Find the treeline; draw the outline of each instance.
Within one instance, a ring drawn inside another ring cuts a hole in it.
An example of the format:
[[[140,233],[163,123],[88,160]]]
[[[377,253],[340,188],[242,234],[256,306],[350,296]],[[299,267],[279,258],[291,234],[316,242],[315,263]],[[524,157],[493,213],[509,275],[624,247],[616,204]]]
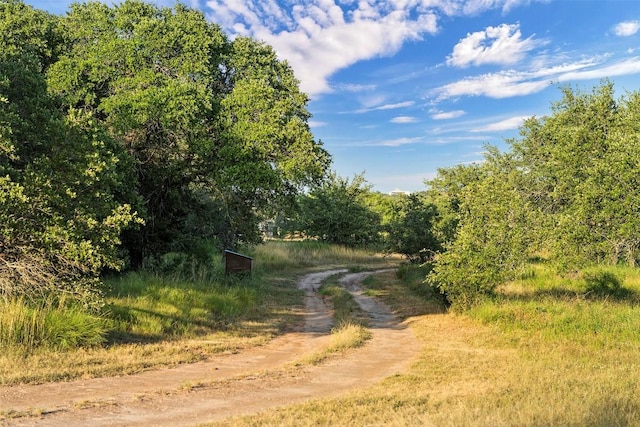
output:
[[[278,60],[272,48],[247,37],[229,40],[217,25],[208,22],[201,13],[178,3],[174,8],[161,8],[136,0],[128,0],[113,7],[97,2],[73,4],[65,16],[54,16],[15,0],[0,1],[0,276],[0,296],[25,295],[34,297],[54,291],[90,301],[101,272],[140,267],[171,251],[207,258],[220,248],[260,241],[259,221],[290,209],[301,190],[324,177],[331,158],[308,129],[307,96],[299,91],[299,85],[288,63]]]
[[[426,192],[398,198],[368,192],[361,175],[350,181],[335,177],[302,197],[300,215],[294,228],[323,240],[345,244],[381,242],[388,251],[402,253],[415,262],[428,263],[431,269],[425,282],[446,295],[449,302],[459,307],[466,307],[494,291],[498,285],[515,278],[529,262],[542,258],[560,274],[575,273],[586,266],[623,263],[634,267],[640,259],[640,93],[633,92],[616,99],[612,82],[605,81],[588,93],[564,87],[561,100],[552,105],[552,115],[529,118],[520,129],[520,137],[509,140],[505,153],[487,145],[483,162],[439,170],[437,177],[427,183]]]
[[[612,83],[605,81],[588,94],[567,87],[562,90],[562,100],[552,105],[551,116],[529,118],[520,129],[520,137],[508,141],[509,150],[503,154],[488,146],[484,163],[444,171],[431,183],[433,192],[446,201],[457,222],[455,234],[446,246],[447,250],[437,256],[433,273],[428,277],[429,281],[447,293],[452,302],[463,305],[471,304],[479,296],[492,292],[496,286],[516,277],[521,268],[533,259],[542,257],[560,273],[575,272],[588,265],[601,264],[615,265],[621,263],[635,267],[640,258],[640,92],[632,92],[616,100]]]
[[[161,8],[136,0],[128,0],[114,7],[97,2],[72,5],[66,16],[54,16],[14,0],[0,3],[0,295],[36,297],[54,292],[90,302],[99,288],[100,274],[125,268],[152,268],[173,252],[209,263],[221,249],[260,242],[266,227],[279,236],[293,235],[348,246],[369,246],[406,256],[410,261],[431,266],[425,282],[447,296],[450,303],[465,307],[514,277],[527,262],[542,256],[564,273],[595,263],[636,265],[640,257],[640,95],[637,91],[616,99],[612,83],[605,81],[588,94],[565,87],[550,116],[529,118],[504,153],[487,146],[484,162],[441,169],[423,192],[400,198],[372,192],[363,175],[345,179],[329,171],[331,157],[309,131],[307,101],[288,63],[278,60],[272,48],[247,37],[229,40],[217,25],[208,22],[200,12],[179,4],[172,8]]]

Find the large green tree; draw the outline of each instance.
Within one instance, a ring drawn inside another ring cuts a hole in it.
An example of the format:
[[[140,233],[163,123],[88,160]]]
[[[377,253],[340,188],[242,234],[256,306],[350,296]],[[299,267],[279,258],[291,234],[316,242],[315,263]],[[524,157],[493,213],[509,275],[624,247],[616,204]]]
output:
[[[376,242],[379,238],[380,224],[380,216],[368,207],[366,201],[366,195],[369,190],[363,175],[355,175],[353,179],[343,178],[332,172],[329,177],[321,184],[311,189],[308,194],[300,198],[300,210],[298,222],[298,230],[308,237],[312,237],[326,242],[351,246],[364,245]]]
[[[118,198],[117,194],[126,190],[126,155],[89,112],[72,109],[63,114],[58,109],[58,100],[48,93],[44,73],[54,62],[58,46],[55,34],[57,18],[16,1],[0,2],[0,150],[0,294],[9,295],[17,294],[34,296],[46,293],[70,293],[89,302],[94,288],[93,281],[103,268],[119,268],[121,264],[117,251],[121,230],[134,221],[136,216],[131,207]]]
[[[300,93],[291,68],[277,59],[271,48],[248,39],[228,40],[217,25],[208,23],[200,12],[179,4],[172,8],[161,8],[136,0],[127,0],[114,7],[95,2],[74,5],[62,21],[66,47],[48,73],[50,87],[70,107],[93,112],[133,159],[136,173],[133,183],[143,203],[141,207],[146,223],[141,229],[126,236],[127,246],[135,262],[141,262],[146,256],[191,246],[196,241],[217,236],[226,247],[240,240],[254,241],[258,238],[256,226],[262,212],[291,198],[300,187],[321,176],[328,165],[328,153],[313,139],[307,123],[306,96]],[[215,226],[201,227],[197,223],[215,221]]]
[[[405,197],[399,197],[396,204],[396,208],[391,220],[387,225],[388,233],[385,239],[388,251],[405,255],[411,262],[422,263],[432,259],[435,254],[440,250],[440,244],[434,232],[434,224],[437,218],[437,211],[436,206],[426,200],[424,194],[412,194]]]
[[[521,129],[522,139],[511,141],[514,154],[524,166],[529,190],[528,198],[546,213],[546,240],[552,257],[566,268],[597,262],[616,263],[623,260],[633,266],[638,260],[640,245],[640,223],[637,219],[640,202],[639,180],[640,160],[639,105],[640,95],[636,92],[616,101],[612,82],[605,81],[590,93],[579,92],[567,87],[562,90],[563,98],[554,105],[552,116],[529,119]]]
[[[456,222],[453,237],[438,257],[429,281],[448,294],[452,302],[461,306],[473,303],[479,296],[491,293],[496,286],[512,278],[531,255],[543,254],[551,259],[561,271],[575,270],[589,264],[625,262],[635,266],[640,256],[640,222],[638,218],[640,203],[639,173],[640,165],[640,95],[636,92],[616,100],[612,83],[605,81],[588,94],[567,87],[562,90],[563,98],[553,105],[551,116],[528,119],[521,128],[521,138],[510,140],[511,152],[502,153],[490,148],[483,164],[469,177],[450,181],[445,174],[435,182],[440,188],[438,206],[451,207]]]
[[[456,194],[457,203],[459,203],[455,238],[445,245],[445,250],[437,256],[434,268],[428,277],[428,282],[442,291],[453,305],[459,308],[464,308],[475,303],[480,297],[492,293],[496,286],[514,277],[518,270],[538,248],[536,236],[531,227],[538,219],[538,208],[527,199],[522,170],[519,163],[508,154],[501,154],[494,148],[488,146],[485,162],[480,166],[482,178],[469,180]]]

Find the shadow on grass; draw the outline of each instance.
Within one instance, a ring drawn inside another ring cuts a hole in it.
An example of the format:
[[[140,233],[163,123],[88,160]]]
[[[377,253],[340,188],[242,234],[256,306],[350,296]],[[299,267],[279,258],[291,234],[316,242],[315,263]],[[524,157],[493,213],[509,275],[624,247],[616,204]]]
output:
[[[625,303],[632,305],[640,304],[640,292],[620,286],[614,289],[589,288],[580,290],[561,287],[554,287],[546,289],[540,289],[530,292],[514,294],[501,294],[497,297],[501,299],[513,301],[523,301],[525,302],[547,300],[570,301],[584,300],[593,301],[609,301],[622,304]]]

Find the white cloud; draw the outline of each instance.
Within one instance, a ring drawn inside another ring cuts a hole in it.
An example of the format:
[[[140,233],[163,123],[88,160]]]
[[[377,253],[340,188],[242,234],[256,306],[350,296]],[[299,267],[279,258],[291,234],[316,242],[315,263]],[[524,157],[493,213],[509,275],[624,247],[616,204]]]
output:
[[[517,63],[523,59],[527,53],[543,43],[530,37],[522,40],[522,35],[518,24],[503,24],[497,27],[488,27],[483,31],[468,34],[466,38],[462,39],[454,48],[452,53],[447,59],[447,64],[451,66],[464,67],[471,65],[496,64],[512,64]]]
[[[590,58],[572,63],[546,67],[535,71],[523,71],[509,70],[469,77],[440,87],[434,90],[431,95],[436,97],[436,101],[464,96],[484,96],[497,99],[527,95],[542,91],[552,83],[596,79],[625,75],[640,74],[640,57],[635,57],[611,63],[606,63],[605,58]]]
[[[310,120],[308,123],[311,128],[316,128],[326,126],[328,123],[320,121],[318,121]]]
[[[370,182],[374,183],[376,187],[381,187],[386,189],[385,192],[393,191],[397,189],[405,191],[423,191],[427,189],[425,181],[434,179],[437,175],[437,171],[433,171],[425,171],[425,172],[402,175],[367,176],[367,177]]]
[[[364,113],[372,111],[388,110],[404,108],[412,106],[415,104],[415,101],[405,101],[403,102],[390,104],[386,104],[378,106],[373,106],[356,110],[355,113]]]
[[[634,35],[640,31],[640,21],[625,21],[616,25],[613,30],[616,35],[622,37],[626,37]]]
[[[513,70],[509,70],[498,73],[494,73],[471,77],[466,78],[446,85],[441,87],[436,90],[438,100],[458,97],[463,96],[484,96],[498,99],[518,96],[522,96],[541,91],[550,84],[550,80],[527,80],[532,77],[526,73],[518,72]]]
[[[470,130],[472,132],[491,132],[502,131],[507,130],[518,129],[529,116],[518,116],[510,118],[498,122],[492,123],[488,125]]]
[[[451,119],[458,118],[466,114],[466,112],[462,110],[454,110],[456,111],[442,112],[438,111],[436,112],[434,111],[431,117],[432,119],[437,120],[446,120]]]
[[[336,90],[341,91],[352,92],[356,93],[357,92],[364,92],[374,90],[376,89],[376,85],[372,84],[340,84],[336,89]]]
[[[247,35],[264,41],[274,47],[280,58],[287,60],[301,80],[300,89],[312,95],[333,91],[327,79],[334,73],[359,61],[394,54],[408,41],[421,39],[424,34],[437,33],[437,16],[431,9],[418,11],[417,1],[357,2],[338,2],[334,0],[308,0],[297,3],[290,9],[282,7],[274,0],[261,1],[225,0],[208,0],[207,5],[211,11],[210,18],[234,34]]]
[[[385,146],[392,147],[396,147],[404,145],[418,143],[423,141],[423,138],[419,137],[415,137],[411,138],[407,137],[400,137],[402,138],[391,139],[376,143],[375,145]]]
[[[400,124],[406,124],[415,123],[419,121],[418,118],[409,116],[397,116],[399,117],[395,117],[390,120],[391,123]]]
[[[564,73],[558,76],[557,81],[562,82],[580,80],[599,79],[611,77],[636,74],[640,73],[640,57],[635,57],[620,61],[604,66],[588,70],[577,70]]]

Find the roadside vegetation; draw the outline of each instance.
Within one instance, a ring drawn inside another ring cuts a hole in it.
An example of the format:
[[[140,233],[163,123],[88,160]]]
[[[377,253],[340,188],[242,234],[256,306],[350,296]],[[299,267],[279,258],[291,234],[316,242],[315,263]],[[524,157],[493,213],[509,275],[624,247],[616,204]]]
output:
[[[294,280],[306,272],[338,267],[360,270],[407,263],[391,273],[367,280],[370,294],[384,299],[412,324],[425,349],[411,371],[349,396],[270,412],[256,423],[288,424],[305,419],[311,424],[562,425],[640,425],[639,379],[640,233],[640,92],[618,95],[607,79],[589,92],[566,85],[548,116],[528,118],[503,152],[487,145],[483,162],[440,169],[422,193],[394,197],[371,191],[363,173],[347,179],[331,171],[331,156],[310,132],[307,98],[288,64],[279,60],[271,47],[248,37],[229,38],[199,12],[180,3],[171,8],[130,0],[112,6],[96,2],[74,4],[65,16],[54,16],[16,0],[0,1],[0,385],[131,373],[205,359],[212,354],[260,345],[295,325],[303,301]],[[332,352],[367,340],[366,323],[347,294],[329,280],[321,291],[336,305],[336,340]],[[220,259],[224,249],[240,250],[256,260],[253,274],[225,276]]]
[[[402,274],[388,273],[371,276],[365,282],[370,292],[383,299],[401,316],[406,318],[422,346],[421,354],[408,371],[389,378],[377,385],[337,398],[318,400],[210,425],[410,425],[473,426],[516,425],[520,426],[583,425],[596,426],[639,425],[640,420],[640,362],[637,357],[640,346],[640,338],[636,332],[640,326],[640,307],[637,296],[640,292],[640,272],[625,267],[591,271],[597,276],[610,274],[620,278],[624,290],[621,298],[607,293],[593,294],[590,276],[567,278],[558,276],[544,264],[536,263],[526,277],[505,284],[496,295],[462,314],[448,312],[434,300],[424,298],[421,274],[414,266]]]
[[[216,353],[239,350],[259,345],[299,324],[299,313],[302,308],[302,292],[297,289],[295,280],[310,270],[332,267],[378,268],[397,265],[399,258],[386,258],[369,251],[313,242],[269,242],[250,252],[257,258],[253,274],[242,277],[226,276],[220,258],[213,259],[209,265],[185,264],[180,270],[169,273],[134,272],[106,279],[105,304],[97,314],[76,305],[53,304],[37,306],[27,301],[0,299],[0,384],[69,380],[75,378],[129,374],[157,368],[202,360]],[[345,347],[359,345],[366,337],[366,330],[348,327],[351,320],[345,317],[344,325],[337,325],[335,340],[343,342],[327,350],[327,354]]]

